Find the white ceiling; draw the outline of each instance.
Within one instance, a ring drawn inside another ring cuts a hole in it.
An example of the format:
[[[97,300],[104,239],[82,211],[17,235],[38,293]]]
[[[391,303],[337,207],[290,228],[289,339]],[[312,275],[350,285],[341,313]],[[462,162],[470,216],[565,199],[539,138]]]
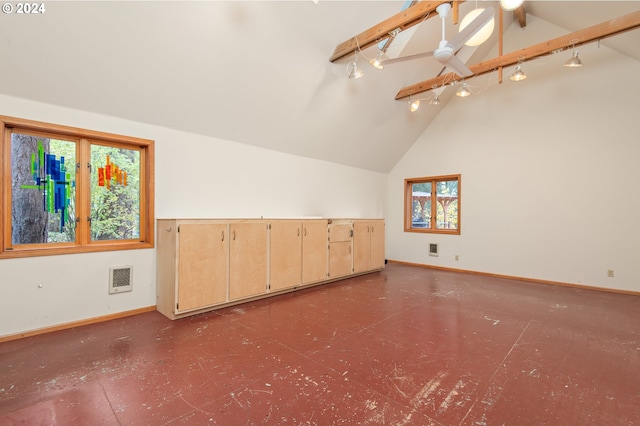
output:
[[[46,2],[46,13],[39,15],[0,14],[0,93],[192,132],[380,172],[389,172],[443,107],[421,108],[420,113],[409,114],[406,102],[393,100],[399,88],[436,76],[443,68],[431,58],[391,65],[381,72],[370,67],[362,55],[358,60],[366,74],[361,80],[346,79],[347,60],[332,64],[328,60],[336,45],[400,11],[401,1],[304,1],[217,1],[181,2],[158,1],[98,2],[90,1]],[[527,12],[571,32],[640,9],[640,1],[527,1]],[[440,36],[440,18],[422,22],[404,50],[394,54],[403,55],[436,49]],[[602,43],[640,61],[640,31],[634,30]],[[470,58],[468,65],[481,61],[497,39],[495,34],[477,53],[465,47],[459,55]],[[475,7],[476,1],[461,5],[462,16]],[[363,51],[365,57],[375,57],[374,47]],[[445,101],[452,97],[452,88],[442,95]],[[479,2],[482,7],[497,2]],[[456,30],[449,24],[447,35]],[[0,114],[11,115],[11,111],[0,110]]]

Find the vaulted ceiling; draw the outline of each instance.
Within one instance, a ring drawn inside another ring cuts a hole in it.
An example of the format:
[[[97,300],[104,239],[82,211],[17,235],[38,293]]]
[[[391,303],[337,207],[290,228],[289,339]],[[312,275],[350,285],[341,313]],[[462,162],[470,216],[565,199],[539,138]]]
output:
[[[456,107],[451,99],[454,89],[448,87],[442,95],[443,105],[409,113],[406,102],[393,99],[401,88],[440,75],[444,68],[432,58],[395,64],[380,71],[368,66],[367,59],[375,56],[375,45],[359,53],[359,63],[366,75],[358,80],[347,79],[347,65],[352,56],[331,63],[329,59],[337,45],[399,12],[402,1],[307,1],[281,2],[268,1],[158,2],[47,2],[45,14],[24,16],[3,13],[0,17],[0,93],[171,128],[380,172],[389,172],[443,107]],[[525,32],[540,19],[558,27],[561,35],[640,10],[640,1],[526,1],[528,24],[523,30],[508,12],[504,15],[504,28]],[[388,53],[397,57],[435,49],[441,37],[441,24],[438,18],[423,21]],[[640,31],[634,30],[601,41],[603,45],[640,61]],[[476,49],[465,47],[458,54],[471,65],[491,57],[497,46],[496,30],[490,40]],[[514,47],[505,39],[505,47],[514,50],[545,41],[538,35]],[[461,17],[476,7],[475,0],[460,4]],[[480,1],[478,6],[499,8],[498,2]],[[449,19],[446,34],[458,31]],[[11,111],[1,110],[1,114],[12,115]]]

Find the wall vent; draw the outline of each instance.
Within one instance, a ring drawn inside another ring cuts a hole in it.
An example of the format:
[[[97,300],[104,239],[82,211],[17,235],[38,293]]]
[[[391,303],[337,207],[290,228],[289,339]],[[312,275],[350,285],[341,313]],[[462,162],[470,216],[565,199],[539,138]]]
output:
[[[439,247],[437,243],[429,243],[429,255],[432,256],[439,256]]]
[[[132,265],[116,267],[111,267],[109,271],[109,294],[119,293],[132,291]]]

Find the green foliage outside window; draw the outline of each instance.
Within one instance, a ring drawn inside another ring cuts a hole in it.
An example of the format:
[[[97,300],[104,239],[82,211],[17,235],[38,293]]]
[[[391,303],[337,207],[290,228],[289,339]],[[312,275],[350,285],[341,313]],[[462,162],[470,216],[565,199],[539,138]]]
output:
[[[405,231],[450,233],[459,234],[460,230],[460,175],[405,179]]]
[[[0,150],[7,161],[0,162],[0,170],[3,176],[9,175],[12,179],[3,179],[2,191],[8,197],[0,197],[0,210],[3,225],[0,237],[0,257],[14,257],[153,247],[153,141],[0,116],[1,131]]]

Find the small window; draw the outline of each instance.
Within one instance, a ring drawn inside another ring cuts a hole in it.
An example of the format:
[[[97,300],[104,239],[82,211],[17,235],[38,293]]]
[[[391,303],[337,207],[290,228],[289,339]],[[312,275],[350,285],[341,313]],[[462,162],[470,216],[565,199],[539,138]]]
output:
[[[3,227],[0,250],[0,257],[16,257],[153,247],[153,141],[8,117],[0,117],[2,124],[2,137],[0,145],[4,160],[0,164],[2,179],[0,203]]]
[[[450,175],[446,176],[429,177],[405,179],[405,232],[420,232],[454,234],[460,234],[460,201],[461,175]]]

